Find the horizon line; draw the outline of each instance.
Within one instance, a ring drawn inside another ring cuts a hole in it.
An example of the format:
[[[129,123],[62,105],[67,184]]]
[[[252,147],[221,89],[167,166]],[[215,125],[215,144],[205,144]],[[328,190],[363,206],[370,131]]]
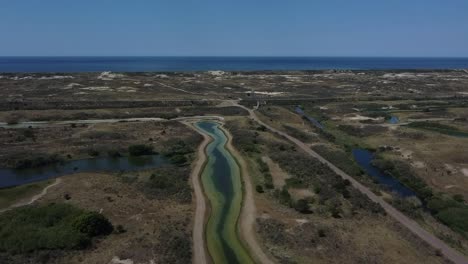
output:
[[[118,57],[123,58],[367,58],[372,59],[372,58],[405,59],[405,58],[414,59],[468,59],[468,56],[348,56],[333,56],[323,55],[319,56],[313,55],[0,55],[0,58],[66,58],[64,57],[75,58],[97,57],[106,58],[114,58]]]

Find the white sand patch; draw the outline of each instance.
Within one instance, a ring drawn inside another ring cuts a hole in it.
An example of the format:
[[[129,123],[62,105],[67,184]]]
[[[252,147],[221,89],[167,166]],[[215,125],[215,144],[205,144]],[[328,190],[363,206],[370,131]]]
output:
[[[270,92],[258,91],[254,91],[255,94],[264,95],[277,96],[282,95],[285,93],[283,92]],[[243,93],[252,93],[249,91],[245,92]]]
[[[467,95],[468,95],[468,92],[457,92],[458,94]]]
[[[319,109],[322,110],[328,110],[329,108],[325,106],[320,106]]]
[[[269,219],[272,217],[267,213],[262,213],[260,216],[260,218],[265,219]]]
[[[81,84],[77,83],[71,83],[67,85],[62,89],[66,89],[65,90],[71,89],[76,86],[82,86]]]
[[[382,118],[375,118],[359,115],[354,115],[350,117],[345,117],[346,120],[357,121],[367,120],[371,120],[378,121],[384,119]]]
[[[281,167],[267,156],[262,156],[262,161],[266,163],[268,165],[270,172],[272,176],[273,184],[276,188],[280,188],[284,186],[285,184],[286,179],[290,178],[290,177],[286,172],[281,169]]]
[[[14,81],[19,80],[31,80],[35,78],[31,76],[20,77],[16,76],[15,76],[10,78],[12,80],[16,80]]]
[[[84,95],[89,93],[86,92],[77,92],[73,94],[77,95]]]
[[[93,86],[89,87],[86,87],[80,88],[81,90],[98,91],[113,91],[113,89],[107,86]]]
[[[447,185],[443,187],[446,189],[450,189],[458,186],[456,185]]]
[[[226,72],[218,70],[219,71],[208,71],[207,73],[213,76],[222,76],[226,74]]]
[[[105,71],[107,72],[103,72],[96,78],[98,79],[108,81],[114,80],[116,78],[121,78],[126,77],[122,74],[120,74],[109,72],[111,71]]]
[[[156,78],[160,78],[164,79],[169,78],[169,76],[165,74],[159,74],[155,75]]]
[[[380,108],[383,109],[387,109],[391,110],[392,109],[397,109],[391,105],[389,106]]]
[[[407,90],[410,92],[413,93],[421,93],[421,91],[420,90],[412,89],[411,88]]]
[[[314,193],[308,189],[300,188],[290,188],[289,191],[292,197],[296,200],[309,198],[314,196]]]
[[[412,165],[414,165],[412,166],[419,169],[427,167],[425,166],[427,165],[423,162],[421,161],[414,161]]]
[[[74,79],[74,77],[72,76],[44,76],[38,79],[39,80],[50,80],[65,79]]]
[[[142,85],[145,87],[152,87],[155,85],[151,84],[147,84],[149,83]]]
[[[451,171],[452,171],[456,170],[454,166],[450,164],[446,164],[448,163],[444,164],[444,165],[446,168],[447,169]]]
[[[230,87],[222,87],[227,90],[232,90],[232,88]]]
[[[306,223],[311,222],[309,220],[305,219],[295,219],[297,223],[301,225]]]
[[[400,152],[403,157],[408,159],[411,158],[411,157],[413,153],[413,151],[405,149],[400,149]]]
[[[461,171],[464,176],[468,177],[468,168],[462,168]]]
[[[130,259],[120,259],[119,257],[115,256],[114,256],[110,262],[109,264],[134,264],[134,261]]]
[[[432,76],[429,74],[425,74],[419,73],[421,74],[407,73],[397,73],[399,74],[391,73],[387,73],[383,75],[382,78],[388,78],[392,79],[399,78],[424,78]]]
[[[137,90],[136,88],[132,87],[124,87],[126,86],[117,88],[117,91],[122,92],[136,92]]]

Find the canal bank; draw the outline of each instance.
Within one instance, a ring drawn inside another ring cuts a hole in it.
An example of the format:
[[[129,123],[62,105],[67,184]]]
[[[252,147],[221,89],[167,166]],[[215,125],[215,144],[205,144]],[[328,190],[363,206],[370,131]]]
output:
[[[238,232],[239,228],[238,224],[241,212],[243,195],[241,173],[239,165],[233,156],[225,147],[228,142],[228,138],[221,128],[219,123],[213,122],[203,121],[195,124],[196,128],[203,133],[211,137],[212,141],[206,146],[205,151],[207,158],[206,163],[201,173],[201,180],[205,194],[209,201],[210,207],[209,215],[205,227],[205,236],[208,251],[214,263],[254,263],[244,244],[241,240]]]

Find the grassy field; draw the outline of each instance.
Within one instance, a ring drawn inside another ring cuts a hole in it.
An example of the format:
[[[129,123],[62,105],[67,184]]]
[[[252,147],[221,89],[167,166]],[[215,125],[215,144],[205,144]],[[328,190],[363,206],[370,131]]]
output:
[[[0,209],[6,208],[20,201],[30,198],[35,195],[39,193],[47,186],[51,184],[54,180],[49,180],[25,185],[8,188],[0,189]]]

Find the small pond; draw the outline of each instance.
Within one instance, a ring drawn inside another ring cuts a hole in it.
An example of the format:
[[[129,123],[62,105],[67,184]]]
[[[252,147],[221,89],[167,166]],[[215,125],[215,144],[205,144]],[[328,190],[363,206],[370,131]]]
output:
[[[397,194],[401,197],[405,198],[406,197],[416,196],[416,194],[410,189],[401,183],[395,178],[383,172],[376,167],[371,164],[374,158],[374,154],[368,150],[362,149],[353,149],[352,153],[354,158],[360,167],[369,175],[374,178],[377,182],[385,187],[392,192]]]
[[[399,122],[399,118],[395,116],[391,116],[391,118],[387,121],[391,124],[398,124]]]
[[[49,179],[74,173],[83,172],[110,171],[110,172],[129,171],[155,168],[170,164],[168,160],[159,155],[146,155],[148,156],[128,157],[119,157],[115,158],[107,157],[86,159],[67,161],[57,164],[25,169],[0,169],[0,188],[10,187]]]

